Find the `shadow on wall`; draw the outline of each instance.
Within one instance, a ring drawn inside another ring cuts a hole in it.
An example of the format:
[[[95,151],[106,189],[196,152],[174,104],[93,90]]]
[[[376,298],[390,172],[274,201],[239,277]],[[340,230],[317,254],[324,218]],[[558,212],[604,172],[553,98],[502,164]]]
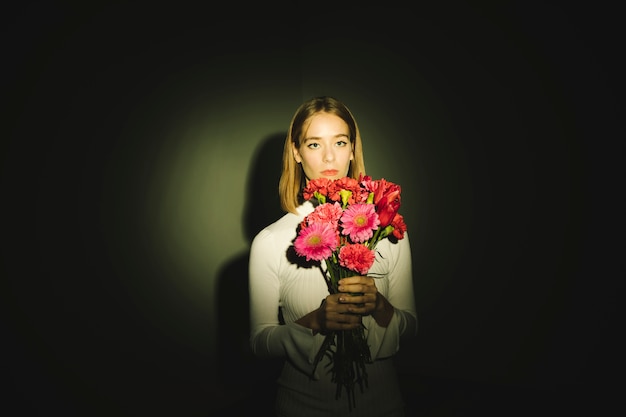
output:
[[[235,256],[220,268],[217,278],[217,379],[234,404],[225,404],[232,411],[232,407],[245,409],[253,400],[256,409],[271,411],[273,407],[276,380],[282,361],[276,360],[258,359],[253,356],[249,346],[250,327],[249,322],[248,273],[249,248],[254,237],[263,228],[276,220],[284,214],[280,206],[278,191],[278,183],[282,167],[282,153],[286,132],[272,135],[262,141],[254,155],[247,179],[243,223],[243,228],[248,244],[246,251]]]

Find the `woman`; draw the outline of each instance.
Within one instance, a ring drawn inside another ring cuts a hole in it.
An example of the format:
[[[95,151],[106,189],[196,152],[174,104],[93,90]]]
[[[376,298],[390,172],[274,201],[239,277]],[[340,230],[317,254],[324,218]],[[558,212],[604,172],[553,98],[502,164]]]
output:
[[[332,97],[316,97],[302,104],[293,116],[283,150],[283,169],[279,184],[281,207],[288,213],[258,233],[251,246],[249,270],[250,283],[251,347],[255,355],[268,358],[283,357],[285,362],[277,382],[276,415],[281,417],[350,416],[350,405],[345,397],[336,398],[336,385],[332,380],[327,356],[314,368],[314,359],[328,331],[347,330],[364,325],[373,362],[366,365],[369,385],[362,391],[355,389],[355,406],[351,415],[379,417],[404,416],[404,404],[399,388],[393,357],[398,351],[401,337],[416,335],[417,320],[412,281],[412,265],[408,235],[394,243],[386,239],[377,243],[376,259],[367,276],[353,276],[340,281],[340,293],[330,295],[320,268],[302,268],[289,254],[300,223],[314,208],[312,202],[302,199],[302,190],[309,180],[320,178],[337,179],[347,176],[357,179],[365,173],[361,139],[356,121],[347,106]]]

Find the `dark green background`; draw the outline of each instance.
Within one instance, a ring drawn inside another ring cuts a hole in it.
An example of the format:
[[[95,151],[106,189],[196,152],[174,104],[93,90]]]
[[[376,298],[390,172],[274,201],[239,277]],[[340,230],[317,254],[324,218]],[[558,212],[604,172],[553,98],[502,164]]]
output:
[[[286,102],[275,110],[284,123],[274,130],[254,132],[248,140],[257,150],[249,168],[243,220],[246,239],[277,214],[275,201],[251,214],[252,188],[270,187],[276,176],[277,153],[293,109],[312,94],[332,94],[347,102],[372,141],[364,143],[370,174],[393,179],[403,186],[404,210],[413,243],[416,299],[421,323],[418,339],[404,344],[398,358],[411,410],[426,415],[468,415],[577,414],[612,404],[621,384],[621,322],[617,317],[623,281],[623,137],[618,59],[621,53],[615,12],[601,8],[517,5],[497,6],[457,4],[438,8],[417,5],[410,9],[348,8],[314,4],[300,10],[274,9],[221,11],[176,5],[73,4],[60,2],[24,2],[3,13],[2,42],[2,312],[3,376],[10,388],[2,394],[18,407],[15,415],[47,415],[51,412],[81,415],[229,415],[253,400],[265,404],[257,395],[267,378],[245,350],[246,303],[246,254],[233,254],[208,281],[215,283],[216,293],[205,295],[219,316],[207,319],[207,307],[171,290],[177,272],[149,229],[155,220],[147,202],[157,160],[155,152],[170,137],[164,134],[189,112],[204,108],[214,114],[240,104],[252,109],[267,105],[267,86]],[[224,120],[219,128],[246,123],[246,119]]]

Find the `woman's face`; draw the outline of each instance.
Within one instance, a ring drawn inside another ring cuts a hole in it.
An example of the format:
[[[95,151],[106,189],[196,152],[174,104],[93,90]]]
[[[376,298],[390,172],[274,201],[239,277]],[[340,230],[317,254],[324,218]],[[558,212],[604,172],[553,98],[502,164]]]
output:
[[[310,118],[308,126],[305,131],[299,148],[293,147],[294,159],[301,164],[307,180],[325,177],[332,180],[347,176],[349,168],[353,155],[352,147],[349,138],[349,130],[347,125],[342,119],[335,115],[327,113],[318,113]]]

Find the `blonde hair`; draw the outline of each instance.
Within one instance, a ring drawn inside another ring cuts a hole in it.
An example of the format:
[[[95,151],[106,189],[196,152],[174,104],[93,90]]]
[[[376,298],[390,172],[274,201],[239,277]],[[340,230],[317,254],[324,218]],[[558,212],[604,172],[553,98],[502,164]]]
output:
[[[301,192],[305,184],[305,177],[301,165],[296,162],[293,153],[293,146],[299,149],[308,121],[313,115],[323,112],[338,116],[347,124],[349,131],[349,138],[352,148],[354,157],[350,163],[348,174],[351,178],[358,179],[361,174],[366,175],[365,170],[361,138],[357,123],[349,109],[341,102],[333,97],[323,96],[313,98],[301,104],[292,118],[283,149],[283,162],[282,171],[279,183],[279,195],[282,209],[287,212],[296,213],[296,208],[302,203]]]

